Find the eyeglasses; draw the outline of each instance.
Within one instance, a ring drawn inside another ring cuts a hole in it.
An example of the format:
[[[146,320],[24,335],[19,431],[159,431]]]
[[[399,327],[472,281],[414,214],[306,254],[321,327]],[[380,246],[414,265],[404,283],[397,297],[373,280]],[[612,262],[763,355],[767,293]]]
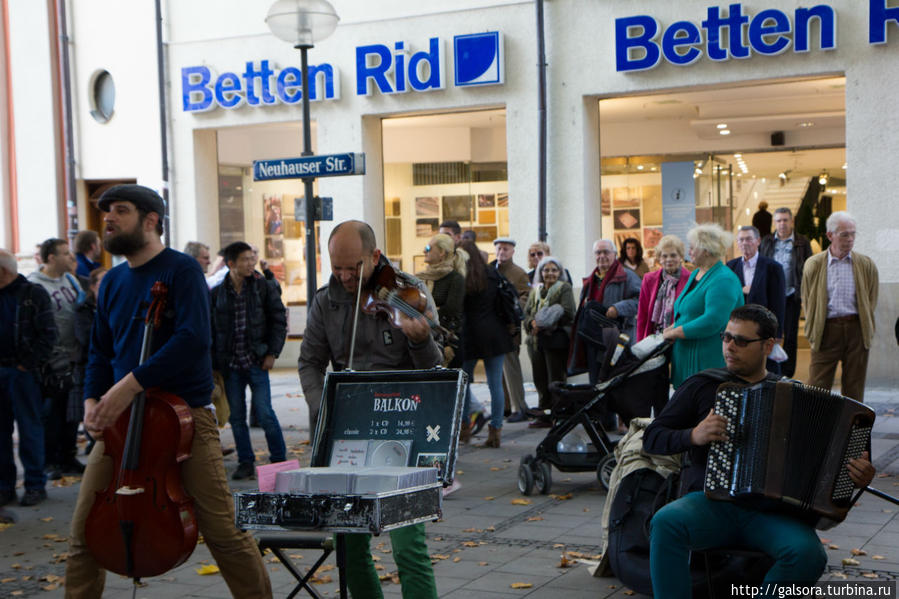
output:
[[[720,335],[722,342],[727,343],[733,342],[739,347],[747,347],[750,343],[767,340],[764,338],[749,339],[738,335],[735,336],[728,332],[722,332]]]
[[[432,248],[431,247],[430,245],[426,245],[424,248],[424,252],[426,253],[430,252]]]
[[[530,252],[529,255],[531,257],[541,257],[545,255],[544,252],[540,251],[536,251],[534,252]]]

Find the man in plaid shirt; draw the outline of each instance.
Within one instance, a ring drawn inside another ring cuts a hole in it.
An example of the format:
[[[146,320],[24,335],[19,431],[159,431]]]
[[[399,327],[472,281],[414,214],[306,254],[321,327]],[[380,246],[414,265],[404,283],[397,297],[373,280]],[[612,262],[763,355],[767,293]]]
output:
[[[224,256],[229,268],[229,275],[211,291],[212,345],[213,367],[222,373],[231,413],[230,421],[237,449],[239,465],[231,478],[238,480],[254,476],[254,455],[248,428],[245,390],[247,385],[251,386],[253,408],[265,433],[272,463],[286,460],[286,449],[282,431],[272,406],[268,372],[283,347],[286,336],[286,312],[276,283],[267,279],[255,271],[256,255],[251,246],[243,242],[235,242],[224,248]]]

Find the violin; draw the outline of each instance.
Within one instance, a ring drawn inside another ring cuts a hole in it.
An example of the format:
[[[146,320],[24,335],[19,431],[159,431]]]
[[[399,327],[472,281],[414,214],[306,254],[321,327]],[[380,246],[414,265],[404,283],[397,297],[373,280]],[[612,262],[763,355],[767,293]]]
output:
[[[180,463],[189,458],[194,431],[190,408],[184,400],[170,393],[151,388],[137,395],[129,408],[122,413],[114,425],[104,429],[105,454],[114,461],[114,476],[106,489],[97,493],[86,523],[86,543],[95,560],[102,568],[135,579],[162,574],[186,561],[197,544],[198,528],[192,500],[187,494],[182,483]],[[167,289],[163,283],[157,281],[152,288],[153,301],[147,312],[140,359],[141,364],[149,357],[153,330],[159,327],[166,302]]]
[[[397,328],[402,328],[402,316],[414,319],[422,316],[431,328],[450,340],[457,340],[456,335],[451,331],[443,327],[428,314],[429,303],[427,295],[415,285],[406,283],[389,264],[383,264],[373,275],[369,282],[368,290],[364,292],[360,300],[360,305],[363,312],[373,315],[380,313],[387,315],[392,325]]]

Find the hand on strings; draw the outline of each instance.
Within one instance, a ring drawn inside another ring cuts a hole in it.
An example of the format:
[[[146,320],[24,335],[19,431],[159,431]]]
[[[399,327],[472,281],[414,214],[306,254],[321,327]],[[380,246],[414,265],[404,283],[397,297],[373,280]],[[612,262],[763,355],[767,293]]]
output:
[[[94,430],[102,430],[113,425],[120,415],[132,402],[136,394],[143,390],[143,389],[131,372],[109,389],[88,412],[88,403],[92,400],[85,401],[85,415],[84,422],[89,431]]]
[[[95,421],[95,413],[98,403],[98,401],[94,398],[89,398],[84,401],[84,414],[83,421],[85,430],[96,440],[102,440],[102,429],[96,428]]]
[[[729,438],[726,433],[727,419],[720,415],[714,413],[714,410],[710,410],[708,414],[697,426],[693,428],[690,434],[690,440],[693,446],[703,446],[708,444],[713,441],[727,441]]]
[[[400,314],[401,329],[409,341],[416,344],[424,342],[430,335],[431,331],[430,326],[423,316],[419,316],[415,318],[410,318],[404,314]]]
[[[874,466],[869,460],[869,453],[865,450],[860,457],[848,461],[847,467],[850,477],[857,488],[864,488],[868,486],[876,473]]]

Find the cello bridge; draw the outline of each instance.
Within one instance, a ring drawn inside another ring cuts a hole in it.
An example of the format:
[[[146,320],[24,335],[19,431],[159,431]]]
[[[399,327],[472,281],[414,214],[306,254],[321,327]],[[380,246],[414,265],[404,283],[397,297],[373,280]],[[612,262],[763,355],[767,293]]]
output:
[[[146,490],[142,487],[135,488],[127,486],[124,486],[117,489],[116,494],[128,496],[137,495],[142,493]]]

